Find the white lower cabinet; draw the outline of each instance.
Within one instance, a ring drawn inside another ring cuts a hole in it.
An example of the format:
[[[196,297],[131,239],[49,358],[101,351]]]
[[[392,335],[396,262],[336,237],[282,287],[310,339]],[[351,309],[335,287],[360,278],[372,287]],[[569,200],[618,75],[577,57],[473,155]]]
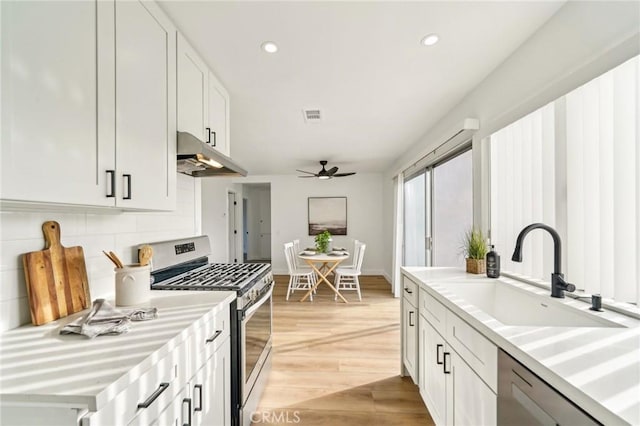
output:
[[[421,316],[420,321],[420,376],[419,381],[420,393],[436,425],[496,425],[497,396],[491,390],[469,366],[451,347],[441,335]]]
[[[0,425],[31,426],[101,426],[193,425],[226,426],[231,424],[230,382],[231,370],[230,304],[235,298],[234,292],[157,291],[149,303],[158,309],[158,319],[135,322],[128,333],[117,336],[101,336],[95,339],[87,339],[81,336],[59,336],[59,327],[74,320],[73,316],[36,327],[30,324],[0,333],[0,364],[4,368],[0,380]],[[40,345],[49,351],[39,355],[40,362],[16,363],[15,359],[29,359],[33,345]]]
[[[170,426],[191,425],[190,412],[192,404],[192,398],[189,397],[188,388],[185,387],[174,399],[160,414],[155,420],[149,423],[150,425],[157,426]],[[133,421],[130,425],[136,424]],[[137,423],[141,425],[145,423]]]
[[[189,384],[192,401],[192,425],[213,426],[221,426],[230,425],[231,421],[230,400],[230,338],[226,340],[196,373]]]
[[[444,354],[446,344],[444,340],[430,324],[420,314],[419,325],[419,383],[420,394],[428,408],[432,418],[437,425],[446,424],[447,394],[447,378],[444,372]]]
[[[413,379],[414,383],[417,382],[418,364],[418,345],[417,347],[418,339],[418,311],[416,307],[410,303],[407,298],[403,298],[402,307],[402,342],[403,364],[405,369],[409,376]]]
[[[417,364],[414,368],[418,373],[418,383],[421,395],[436,425],[453,425],[488,426],[497,424],[497,397],[496,393],[497,373],[497,347],[433,297],[421,287],[419,291],[417,358]],[[407,355],[405,351],[412,349],[405,342],[402,347],[404,368],[410,370],[411,366],[406,363]],[[406,314],[405,310],[412,305],[403,300],[403,318]]]
[[[107,426],[119,424],[146,425],[156,418],[162,411],[175,397],[185,385],[186,360],[188,356],[187,344],[183,343],[163,358],[117,395],[103,408],[86,416],[82,420],[82,426]]]

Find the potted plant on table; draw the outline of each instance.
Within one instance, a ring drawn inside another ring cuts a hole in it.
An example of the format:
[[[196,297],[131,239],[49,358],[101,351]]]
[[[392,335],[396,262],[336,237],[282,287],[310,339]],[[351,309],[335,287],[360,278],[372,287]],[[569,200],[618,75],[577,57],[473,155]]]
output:
[[[316,250],[321,253],[325,253],[329,251],[329,244],[332,240],[331,238],[331,234],[326,230],[315,236],[315,240]]]
[[[479,274],[484,274],[486,270],[485,259],[488,249],[486,240],[481,230],[473,228],[465,233],[463,251],[466,258],[466,271],[470,273]]]

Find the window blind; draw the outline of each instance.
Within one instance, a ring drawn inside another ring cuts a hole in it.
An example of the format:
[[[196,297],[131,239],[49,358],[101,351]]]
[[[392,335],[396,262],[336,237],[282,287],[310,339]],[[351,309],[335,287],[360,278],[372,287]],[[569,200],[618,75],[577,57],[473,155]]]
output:
[[[491,135],[491,171],[490,175],[491,209],[491,240],[503,254],[502,263],[505,270],[549,281],[553,249],[550,237],[543,232],[533,231],[525,241],[522,264],[511,262],[510,258],[517,234],[525,226],[534,222],[543,222],[557,229],[563,241],[563,270],[568,280],[588,293],[600,293],[603,297],[640,306],[640,105],[640,58],[635,57],[546,106]]]

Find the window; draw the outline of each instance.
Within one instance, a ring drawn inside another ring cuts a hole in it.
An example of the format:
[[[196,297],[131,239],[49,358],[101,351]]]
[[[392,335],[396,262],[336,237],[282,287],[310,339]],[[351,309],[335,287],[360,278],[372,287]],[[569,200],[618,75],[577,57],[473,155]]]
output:
[[[404,210],[404,229],[405,233],[404,238],[404,266],[427,266],[427,256],[425,244],[426,240],[426,173],[423,172],[406,180],[404,184],[404,201],[405,205]]]
[[[463,254],[461,250],[464,234],[473,226],[473,188],[472,165],[472,151],[468,150],[444,162],[437,165],[433,168],[433,222],[432,226],[433,242],[433,266],[456,266],[461,267],[464,263]]]
[[[473,219],[472,174],[472,150],[464,148],[464,152],[446,157],[438,162],[409,177],[404,184],[404,212],[405,216],[404,229],[404,266],[463,266],[461,249],[464,233],[471,228]]]
[[[548,281],[552,267],[552,241],[546,233],[537,231],[530,233],[523,249],[523,264],[509,261],[517,233],[525,226],[534,222],[543,222],[558,229],[563,241],[563,270],[568,280],[587,293],[599,293],[606,298],[640,305],[640,150],[639,145],[640,59],[636,57],[584,85],[552,103],[491,135],[491,239],[503,255],[503,269]]]

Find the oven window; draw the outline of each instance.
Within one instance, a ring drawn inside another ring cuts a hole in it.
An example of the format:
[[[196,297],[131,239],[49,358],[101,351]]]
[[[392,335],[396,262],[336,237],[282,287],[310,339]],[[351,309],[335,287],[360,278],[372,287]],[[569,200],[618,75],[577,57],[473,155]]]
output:
[[[262,306],[245,322],[245,381],[249,379],[256,365],[268,342],[271,335],[271,300],[262,304]]]

